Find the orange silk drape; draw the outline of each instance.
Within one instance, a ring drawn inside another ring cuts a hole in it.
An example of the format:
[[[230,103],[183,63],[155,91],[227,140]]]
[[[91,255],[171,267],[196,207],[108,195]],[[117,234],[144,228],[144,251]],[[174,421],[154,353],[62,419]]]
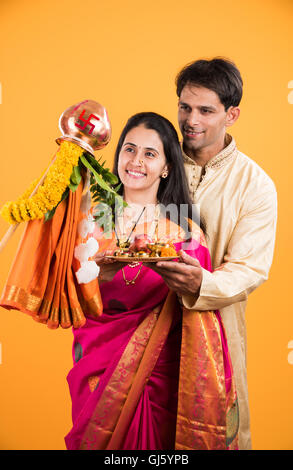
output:
[[[74,250],[77,234],[77,227],[80,217],[80,206],[83,189],[83,183],[81,183],[73,194],[70,190],[68,198],[59,204],[53,217],[45,223],[43,219],[28,222],[13,263],[1,297],[0,304],[3,308],[20,310],[31,315],[35,320],[46,324],[50,328],[54,329],[59,327],[66,328],[72,326],[78,328],[85,324],[84,312],[86,308],[88,313],[94,316],[102,314],[102,302],[97,279],[85,285],[78,285],[72,268]]]

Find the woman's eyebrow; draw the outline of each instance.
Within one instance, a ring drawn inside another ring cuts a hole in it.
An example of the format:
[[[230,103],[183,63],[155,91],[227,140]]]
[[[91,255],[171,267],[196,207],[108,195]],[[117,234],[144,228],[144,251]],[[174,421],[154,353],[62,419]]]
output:
[[[155,151],[153,152],[159,153],[158,150],[154,149],[156,148],[149,147],[144,148],[147,150]]]
[[[159,151],[157,149],[150,147],[145,147],[146,150],[150,150],[155,152],[159,154]],[[130,145],[136,147],[137,147],[137,145],[133,143],[129,142],[127,142],[123,144],[123,146]]]
[[[135,147],[137,147],[137,145],[133,143],[129,142],[127,142],[123,144],[123,146],[127,145],[131,145]]]

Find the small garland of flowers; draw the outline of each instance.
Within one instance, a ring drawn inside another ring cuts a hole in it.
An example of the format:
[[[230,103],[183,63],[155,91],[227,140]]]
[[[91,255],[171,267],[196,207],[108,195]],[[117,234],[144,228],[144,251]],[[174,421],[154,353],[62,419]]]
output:
[[[47,212],[56,207],[61,200],[63,194],[70,183],[70,179],[73,169],[78,163],[80,157],[84,150],[75,144],[67,141],[63,141],[57,154],[55,161],[49,169],[43,185],[38,188],[36,193],[31,197],[29,197],[32,192],[37,185],[41,178],[35,180],[25,192],[25,193],[14,202],[9,201],[3,207],[1,211],[2,217],[7,220],[10,224],[14,224],[30,220],[43,218]]]
[[[8,201],[1,210],[1,215],[9,224],[14,224],[35,219],[41,219],[48,220],[53,216],[58,205],[62,201],[68,196],[70,189],[73,193],[77,188],[82,178],[81,173],[82,168],[90,170],[91,176],[92,192],[96,195],[93,190],[100,186],[100,192],[99,196],[109,198],[109,194],[120,199],[112,185],[118,182],[117,177],[104,167],[104,162],[101,166],[92,156],[79,146],[69,141],[62,141],[55,160],[50,167],[46,176],[43,184],[39,187],[34,195],[30,197],[32,193],[41,179],[41,177],[33,181],[27,190],[15,201]]]

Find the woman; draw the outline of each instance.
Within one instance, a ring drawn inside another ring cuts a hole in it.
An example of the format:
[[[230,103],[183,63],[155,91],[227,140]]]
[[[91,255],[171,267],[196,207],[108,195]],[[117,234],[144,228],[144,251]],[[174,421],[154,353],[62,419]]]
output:
[[[154,113],[141,113],[130,118],[120,137],[115,156],[114,170],[121,182],[121,193],[128,205],[123,217],[118,220],[111,239],[106,238],[96,226],[94,234],[99,243],[99,252],[94,258],[100,267],[99,284],[104,307],[103,313],[97,320],[88,316],[84,327],[74,330],[73,358],[74,366],[68,376],[72,405],[73,428],[65,438],[67,449],[147,449],[151,450],[182,449],[237,449],[238,413],[237,401],[225,334],[219,312],[198,312],[185,309],[151,264],[129,264],[109,261],[105,255],[115,249],[117,238],[129,239],[136,235],[156,237],[160,240],[171,240],[178,251],[184,246],[186,252],[199,260],[202,267],[211,271],[211,262],[197,215],[193,213],[188,191],[177,133],[169,121]],[[171,210],[165,214],[158,210],[166,206],[179,208],[182,203],[187,206],[188,225],[179,211]]]

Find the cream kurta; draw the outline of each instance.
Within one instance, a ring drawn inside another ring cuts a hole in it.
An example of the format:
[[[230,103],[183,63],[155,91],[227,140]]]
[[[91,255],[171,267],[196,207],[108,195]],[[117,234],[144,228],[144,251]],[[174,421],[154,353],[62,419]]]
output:
[[[237,150],[234,139],[226,135],[228,146],[205,165],[205,175],[201,178],[203,168],[199,166],[183,152],[183,157],[191,194],[194,202],[200,204],[200,212],[206,222],[207,232],[207,244],[210,251],[214,273],[203,270],[203,278],[199,299],[195,302],[193,297],[183,296],[183,303],[186,307],[201,310],[219,309],[224,323],[233,367],[240,409],[240,426],[239,441],[240,449],[251,449],[246,366],[246,334],[245,311],[248,294],[267,279],[272,262],[275,239],[277,212],[277,199],[275,185],[265,172],[252,160]]]

